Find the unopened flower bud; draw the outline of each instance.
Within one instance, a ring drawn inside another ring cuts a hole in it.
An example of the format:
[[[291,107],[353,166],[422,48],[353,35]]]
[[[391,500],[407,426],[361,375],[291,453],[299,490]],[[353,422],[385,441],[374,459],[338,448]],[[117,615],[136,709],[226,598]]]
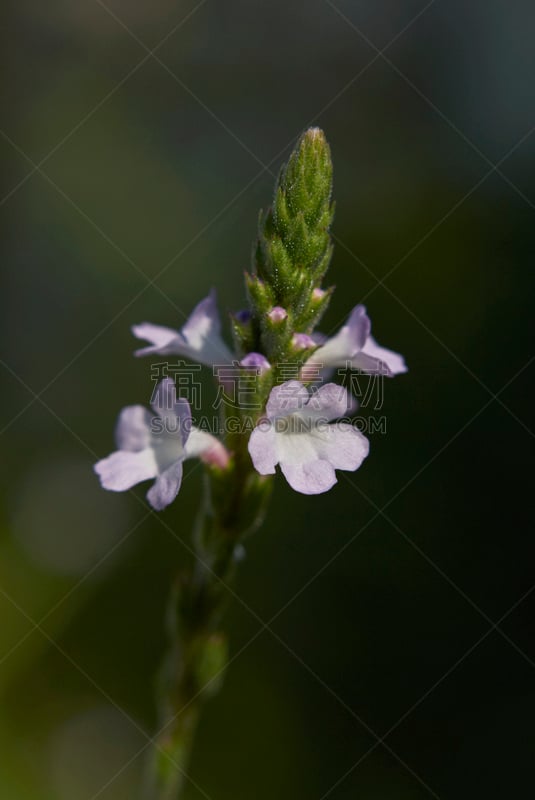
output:
[[[218,440],[214,437],[210,437],[213,438],[213,443],[200,453],[199,457],[201,461],[209,466],[216,467],[220,469],[225,469],[228,467],[230,460],[230,454],[226,447]]]
[[[280,306],[274,306],[268,314],[268,316],[273,323],[277,323],[282,322],[287,319],[287,313],[285,309]]]
[[[302,333],[295,333],[292,338],[292,345],[294,349],[299,350],[303,350],[310,349],[316,347],[316,343],[313,338],[306,334]]]
[[[260,374],[272,368],[271,365],[267,359],[261,353],[251,352],[246,355],[240,362],[240,366],[248,368],[255,368]]]

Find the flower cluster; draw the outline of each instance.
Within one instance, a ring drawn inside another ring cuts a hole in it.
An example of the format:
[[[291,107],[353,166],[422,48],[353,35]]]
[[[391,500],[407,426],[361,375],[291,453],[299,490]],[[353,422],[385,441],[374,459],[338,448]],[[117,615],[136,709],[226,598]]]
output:
[[[307,495],[328,491],[337,480],[335,470],[357,470],[369,453],[368,439],[345,420],[356,408],[356,401],[344,387],[328,381],[336,369],[347,368],[367,374],[391,377],[407,371],[402,355],[379,346],[371,334],[371,324],[364,305],[357,305],[339,331],[330,338],[317,332],[316,327],[328,305],[333,289],[320,286],[333,252],[329,234],[333,213],[331,201],[332,171],[329,147],[321,130],[312,128],[303,135],[278,180],[272,207],[261,218],[251,274],[245,274],[249,308],[230,315],[235,347],[230,348],[223,339],[214,290],[197,305],[180,331],[146,322],[133,326],[133,334],[149,344],[135,352],[137,356],[179,356],[206,366],[230,364],[244,371],[255,370],[258,377],[255,388],[258,412],[241,410],[252,418],[252,431],[226,443],[193,425],[188,400],[177,396],[174,382],[166,378],[158,386],[152,401],[153,415],[142,406],[129,406],[121,412],[116,432],[118,450],[94,466],[104,488],[122,492],[143,481],[155,479],[146,499],[159,511],[174,500],[180,487],[184,459],[199,457],[212,472],[231,472],[240,461],[240,481],[251,468],[264,477],[275,473],[277,464],[292,488]],[[298,379],[285,380],[282,365],[295,365]],[[244,471],[244,458],[250,459]]]

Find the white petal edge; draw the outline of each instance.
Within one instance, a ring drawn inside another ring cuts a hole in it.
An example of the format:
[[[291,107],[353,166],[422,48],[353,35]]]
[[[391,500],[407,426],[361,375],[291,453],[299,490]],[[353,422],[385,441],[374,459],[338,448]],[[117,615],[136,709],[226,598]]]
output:
[[[323,426],[321,430],[314,434],[314,446],[318,457],[329,462],[334,468],[349,471],[357,470],[369,453],[369,440],[358,430],[348,423],[335,423]]]
[[[138,405],[124,407],[120,413],[115,432],[116,443],[119,449],[132,452],[136,452],[148,448],[151,440],[151,421],[153,418],[149,411],[143,406]]]
[[[221,327],[220,317],[217,307],[215,289],[212,289],[207,297],[199,302],[180,331],[189,347],[192,357],[197,357],[201,363],[210,365],[217,364],[225,364],[233,360],[233,355],[224,342],[220,335]]]
[[[191,410],[188,401],[184,398],[177,397],[175,384],[171,378],[164,378],[158,385],[153,396],[151,404],[154,411],[162,420],[165,426],[165,432],[170,435],[180,437],[183,446],[187,440],[191,427]]]
[[[153,324],[148,322],[144,322],[132,326],[131,330],[136,338],[143,339],[151,343],[148,347],[144,347],[134,352],[136,356],[140,356],[147,355],[152,353],[185,355],[185,343],[181,336],[174,330],[170,328]]]
[[[179,491],[182,481],[183,469],[182,461],[178,460],[171,465],[158,476],[154,484],[147,493],[146,497],[149,503],[155,510],[160,511],[169,505],[176,497]]]
[[[367,340],[362,351],[363,355],[371,356],[380,360],[387,366],[392,376],[408,372],[408,368],[402,355],[394,351],[392,351],[377,344],[376,340],[370,335]]]
[[[106,458],[101,460],[94,465],[94,470],[99,477],[102,487],[108,490],[118,492],[127,490],[139,483],[157,476],[158,470],[153,451],[150,448],[136,452],[132,452],[121,450],[115,452]]]
[[[254,468],[262,475],[275,474],[275,467],[278,462],[277,443],[276,441],[277,435],[272,425],[264,421],[252,431],[248,444],[248,450],[252,460]]]
[[[273,419],[282,418],[296,412],[305,407],[309,399],[309,392],[303,384],[296,380],[292,380],[276,386],[271,390],[269,398],[266,405],[266,413],[269,419]]]
[[[316,390],[312,391],[310,398],[306,406],[299,413],[301,417],[312,419],[316,418],[328,421],[345,416],[346,416],[355,409],[355,400],[343,386],[333,383],[328,383],[321,386]]]
[[[294,490],[300,493],[308,495],[313,495],[323,493],[327,491],[338,481],[334,469],[329,462],[323,460],[311,461],[313,462],[296,463],[281,462],[281,470],[289,484]]]
[[[221,325],[216,303],[215,290],[211,290],[210,294],[198,303],[183,326],[180,331],[146,322],[132,326],[132,332],[138,338],[145,339],[152,344],[135,352],[136,357],[153,354],[168,355],[179,355],[209,366],[216,364],[226,364],[233,361],[233,355],[220,336]]]
[[[363,305],[357,305],[351,312],[345,325],[331,338],[327,339],[325,343],[314,352],[309,361],[321,367],[343,367],[354,355],[360,351],[368,338],[371,327],[370,320]]]

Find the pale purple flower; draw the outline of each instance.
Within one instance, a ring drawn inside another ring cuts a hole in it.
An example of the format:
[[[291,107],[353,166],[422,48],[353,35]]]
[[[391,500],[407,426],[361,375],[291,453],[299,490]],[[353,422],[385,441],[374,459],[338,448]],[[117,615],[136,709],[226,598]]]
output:
[[[370,374],[382,374],[390,377],[408,371],[403,356],[395,352],[379,346],[370,333],[371,323],[363,305],[357,305],[352,311],[345,325],[331,338],[326,339],[319,335],[315,335],[316,341],[320,346],[313,354],[303,368],[303,377],[306,377],[307,367],[336,368],[348,367]]]
[[[118,450],[98,462],[94,467],[103,488],[113,491],[125,491],[146,480],[157,479],[147,493],[147,500],[154,509],[161,510],[174,500],[180,488],[183,470],[183,461],[187,458],[198,457],[207,462],[222,467],[226,466],[229,456],[223,445],[213,436],[192,426],[190,406],[186,399],[177,398],[175,384],[167,377],[157,387],[152,404],[154,416],[142,405],[128,406],[121,411],[115,433]]]
[[[216,304],[216,291],[212,289],[209,295],[197,305],[180,331],[146,322],[133,326],[132,331],[136,337],[150,341],[150,345],[134,352],[136,356],[141,356],[154,354],[161,355],[179,355],[209,366],[231,362],[233,355],[221,337],[221,324]]]
[[[312,394],[299,381],[289,381],[273,388],[266,406],[266,416],[252,432],[248,447],[255,468],[261,475],[274,474],[277,463],[293,490],[306,494],[317,494],[329,490],[337,481],[335,469],[355,471],[369,452],[369,443],[365,436],[348,422],[330,423],[346,414],[354,403],[344,387],[331,383],[324,385]]]

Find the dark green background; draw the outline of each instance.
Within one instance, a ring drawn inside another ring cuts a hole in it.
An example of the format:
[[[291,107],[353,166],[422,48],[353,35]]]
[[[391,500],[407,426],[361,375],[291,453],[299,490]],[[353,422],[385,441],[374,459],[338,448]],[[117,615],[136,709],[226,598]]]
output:
[[[162,616],[171,577],[188,558],[187,543],[200,490],[200,472],[191,465],[178,501],[157,519],[132,497],[100,492],[90,465],[112,449],[113,424],[122,405],[147,401],[151,387],[149,362],[132,359],[131,324],[145,319],[175,327],[213,284],[223,312],[243,306],[242,270],[247,267],[258,209],[269,202],[275,172],[302,130],[312,122],[323,127],[333,148],[337,246],[330,276],[338,288],[323,329],[332,331],[364,297],[379,341],[405,354],[411,371],[386,386],[387,435],[373,435],[371,455],[359,472],[343,476],[329,494],[311,498],[292,493],[281,478],[264,528],[249,543],[228,618],[234,660],[221,695],[206,708],[192,765],[188,799],[231,800],[393,800],[519,797],[533,783],[535,698],[533,489],[530,376],[535,194],[534,9],[531,2],[436,0],[424,10],[424,0],[335,0],[339,13],[325,0],[301,2],[208,1],[195,11],[192,0],[105,0],[110,13],[96,0],[20,0],[6,4],[0,34],[3,39],[2,206],[2,497],[0,555],[0,797],[9,800],[91,800],[141,748],[154,724],[152,681],[163,650]],[[139,756],[99,796],[133,799],[143,763]],[[147,53],[191,12],[195,12],[155,52]],[[271,628],[248,642],[282,608]]]

